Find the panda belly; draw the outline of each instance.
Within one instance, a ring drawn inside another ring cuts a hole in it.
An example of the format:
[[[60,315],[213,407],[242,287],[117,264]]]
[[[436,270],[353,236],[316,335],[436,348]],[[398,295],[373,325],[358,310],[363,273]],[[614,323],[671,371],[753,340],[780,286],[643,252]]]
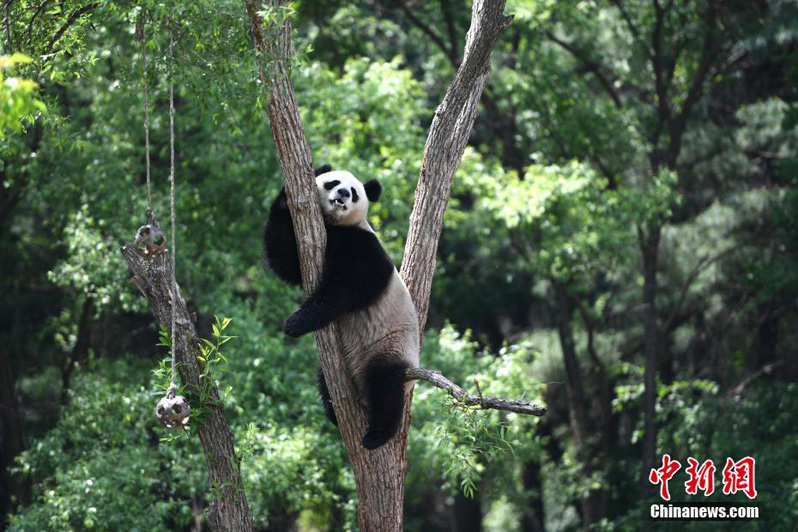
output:
[[[359,389],[370,362],[381,360],[386,362],[393,361],[401,361],[412,367],[418,367],[420,346],[418,318],[407,288],[395,269],[392,278],[386,290],[375,303],[367,308],[342,316],[338,321],[338,330],[347,369]],[[404,386],[406,391],[413,387],[411,381]]]

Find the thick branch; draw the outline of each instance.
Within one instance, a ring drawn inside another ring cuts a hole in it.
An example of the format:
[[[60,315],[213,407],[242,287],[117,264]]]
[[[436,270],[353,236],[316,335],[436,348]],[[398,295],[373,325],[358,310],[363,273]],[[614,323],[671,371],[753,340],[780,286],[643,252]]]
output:
[[[454,79],[436,112],[426,142],[405,251],[400,272],[409,290],[418,313],[420,329],[423,333],[429,306],[429,299],[435,268],[435,258],[444,214],[450,194],[453,177],[461,159],[478,110],[477,106],[490,70],[490,54],[500,35],[513,19],[503,14],[505,1],[474,0],[472,7],[472,21],[467,36],[463,60]]]
[[[470,394],[464,389],[451,381],[438,371],[419,368],[411,368],[406,371],[405,380],[423,380],[429,382],[437,387],[448,391],[451,396],[467,406],[477,406],[481,409],[492,409],[509,411],[521,414],[537,416],[543,416],[546,412],[545,408],[535,404],[519,400],[510,400],[486,396]]]
[[[201,407],[208,413],[204,423],[195,429],[202,444],[211,485],[218,489],[219,497],[214,499],[207,511],[207,517],[210,529],[214,531],[235,532],[253,530],[253,520],[242,485],[239,461],[235,452],[233,435],[224,416],[223,407],[216,389],[212,388],[208,394],[209,400]],[[171,330],[172,306],[171,287],[172,271],[168,252],[149,260],[141,258],[137,253],[133,244],[127,244],[120,249],[133,276],[131,280],[147,299],[149,306],[161,325]],[[182,382],[192,397],[199,397],[201,388],[209,385],[201,381],[201,369],[197,359],[200,354],[199,341],[193,320],[178,289],[177,300],[176,339],[173,351]]]

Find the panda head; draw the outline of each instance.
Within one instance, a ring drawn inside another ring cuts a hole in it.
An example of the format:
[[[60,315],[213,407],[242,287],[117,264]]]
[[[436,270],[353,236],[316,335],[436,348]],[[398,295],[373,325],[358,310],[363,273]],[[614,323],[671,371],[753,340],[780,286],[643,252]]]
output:
[[[328,171],[317,176],[316,181],[320,204],[326,222],[332,225],[343,226],[355,226],[365,220],[370,202],[378,201],[382,191],[380,183],[375,179],[363,184],[348,171]]]

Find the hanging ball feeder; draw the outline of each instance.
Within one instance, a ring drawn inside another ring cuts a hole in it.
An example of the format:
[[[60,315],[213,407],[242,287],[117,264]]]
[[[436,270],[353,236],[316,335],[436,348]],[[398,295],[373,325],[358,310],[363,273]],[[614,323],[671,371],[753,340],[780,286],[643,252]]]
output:
[[[159,401],[155,410],[156,415],[163,426],[170,430],[179,427],[186,428],[189,422],[190,410],[190,406],[187,400],[181,395],[176,395],[176,388],[173,383],[168,389],[166,395]]]
[[[136,252],[143,258],[147,259],[151,259],[165,251],[166,237],[162,230],[155,224],[145,224],[138,229],[134,239]]]

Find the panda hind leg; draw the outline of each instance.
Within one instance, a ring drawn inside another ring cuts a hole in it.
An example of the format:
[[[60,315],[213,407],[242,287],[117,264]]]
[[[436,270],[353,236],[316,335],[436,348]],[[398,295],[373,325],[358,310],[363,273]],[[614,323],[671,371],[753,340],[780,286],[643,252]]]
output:
[[[338,425],[331,398],[324,374],[320,364],[317,368],[317,381],[318,389],[321,400],[326,416],[331,423],[336,426]]]
[[[392,357],[391,359],[377,358],[366,367],[361,384],[361,390],[364,394],[367,406],[367,419],[368,427],[361,443],[364,448],[372,450],[382,446],[396,434],[401,424],[404,404],[404,377],[408,364]]]

